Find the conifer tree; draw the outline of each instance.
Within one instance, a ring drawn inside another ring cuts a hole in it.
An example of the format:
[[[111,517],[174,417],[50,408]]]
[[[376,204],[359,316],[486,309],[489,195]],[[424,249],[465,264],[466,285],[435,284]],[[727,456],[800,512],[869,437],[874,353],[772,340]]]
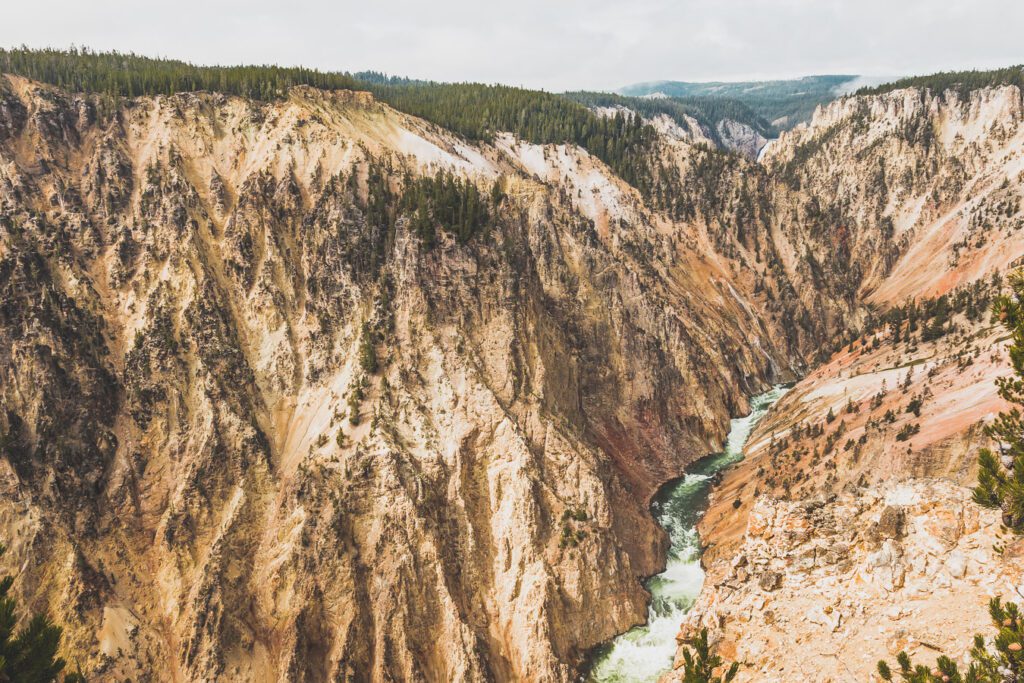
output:
[[[364,323],[361,329],[361,336],[359,350],[359,360],[361,369],[368,374],[375,374],[379,368],[379,363],[374,342],[374,336],[369,323]]]
[[[979,455],[978,484],[974,491],[974,500],[982,506],[1001,509],[1004,524],[1018,533],[1024,532],[1024,424],[1020,407],[1024,405],[1024,272],[1019,271],[1012,274],[1009,279],[1011,293],[997,298],[994,307],[995,314],[1012,335],[1012,343],[1009,348],[1011,363],[1015,374],[997,380],[999,395],[1016,407],[1000,414],[994,422],[986,427],[986,433],[998,443],[999,456],[989,449],[982,449]]]
[[[739,662],[734,662],[726,669],[722,675],[716,675],[714,670],[724,668],[724,660],[719,656],[710,652],[707,628],[702,628],[699,635],[686,643],[690,646],[683,652],[684,662],[684,674],[681,683],[728,683],[734,679],[738,672]]]

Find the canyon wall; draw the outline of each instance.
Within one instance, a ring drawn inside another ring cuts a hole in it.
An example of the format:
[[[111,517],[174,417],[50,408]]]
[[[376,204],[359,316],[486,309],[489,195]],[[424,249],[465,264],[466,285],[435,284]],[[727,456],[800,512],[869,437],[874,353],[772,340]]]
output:
[[[988,630],[988,598],[1017,599],[1023,578],[1017,545],[993,552],[1011,541],[999,527],[998,515],[970,503],[979,447],[991,445],[982,427],[1008,406],[997,394],[996,379],[1010,373],[1007,332],[989,313],[992,298],[1002,291],[1003,275],[1024,256],[1024,108],[1016,86],[959,94],[898,90],[878,96],[846,98],[819,109],[812,123],[785,134],[766,151],[764,162],[790,199],[785,201],[828,207],[839,223],[830,235],[845,242],[846,269],[857,274],[855,298],[865,303],[861,327],[839,335],[818,367],[797,383],[752,433],[743,462],[726,474],[701,525],[709,581],[680,634],[681,639],[708,625],[719,649],[746,661],[741,680],[787,680],[782,667],[817,681],[870,678],[879,657],[892,661],[901,648],[928,663],[942,650],[958,660],[967,657],[974,633]],[[829,269],[843,265],[832,258],[807,230],[803,238],[811,259]],[[907,520],[894,536],[870,531],[897,518]],[[787,227],[787,239],[802,232]],[[901,316],[884,316],[899,307]]]
[[[588,650],[645,619],[647,595],[638,580],[661,569],[667,541],[647,510],[653,492],[700,456],[720,449],[730,416],[745,413],[747,397],[775,382],[800,380],[752,435],[747,461],[725,475],[702,526],[710,581],[686,628],[710,624],[720,651],[744,658],[746,679],[775,670],[785,651],[751,645],[822,621],[855,646],[869,637],[862,625],[890,609],[901,646],[938,606],[908,607],[919,587],[941,575],[963,600],[962,632],[979,629],[981,594],[1013,584],[1016,560],[983,555],[997,527],[964,498],[983,422],[1002,407],[992,383],[1005,367],[1003,334],[980,310],[999,289],[997,274],[1024,255],[1020,203],[1024,169],[1021,94],[1013,87],[936,95],[914,89],[838,100],[770,145],[759,164],[657,120],[652,159],[659,181],[643,196],[579,146],[530,144],[506,133],[474,143],[356,92],[296,88],[273,103],[204,93],[120,99],[73,94],[8,75],[0,83],[0,526],[18,597],[66,626],[68,653],[93,680],[573,681]],[[425,226],[414,188],[439,177],[443,187],[473,187],[488,218],[468,231]],[[910,299],[929,308],[918,329],[883,317]],[[866,580],[863,610],[836,598]],[[849,552],[834,558],[820,548],[842,542]],[[932,313],[945,294],[943,324]]]
[[[0,437],[0,529],[24,604],[65,624],[68,654],[92,680],[571,680],[586,650],[644,619],[646,595],[637,579],[659,570],[667,542],[646,509],[654,490],[689,462],[720,447],[729,416],[746,410],[746,397],[771,382],[796,378],[801,362],[782,329],[763,314],[751,282],[731,276],[739,266],[714,248],[702,222],[679,222],[651,210],[601,163],[576,146],[533,146],[506,135],[475,145],[356,93],[294,89],[285,100],[267,104],[205,93],[118,100],[73,95],[16,77],[0,78]],[[468,240],[442,230],[429,249],[418,236],[402,203],[403,187],[442,170],[493,193],[491,224]]]

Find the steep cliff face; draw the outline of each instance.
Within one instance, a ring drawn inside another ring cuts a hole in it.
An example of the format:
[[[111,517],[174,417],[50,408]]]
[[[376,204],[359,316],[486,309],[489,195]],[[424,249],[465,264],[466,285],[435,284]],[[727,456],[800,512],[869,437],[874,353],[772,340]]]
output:
[[[703,622],[725,624],[714,636],[732,644],[762,641],[773,626],[750,621],[749,605],[773,602],[772,590],[752,583],[736,589],[735,570],[750,545],[770,536],[792,540],[793,535],[780,528],[764,536],[763,516],[824,500],[829,509],[849,505],[868,510],[896,481],[923,476],[917,494],[932,501],[908,511],[916,524],[935,524],[946,518],[977,514],[963,505],[974,482],[978,447],[990,445],[981,427],[1007,406],[997,395],[995,379],[1009,373],[1006,332],[987,312],[992,297],[1000,291],[1000,274],[1018,264],[1024,249],[1022,198],[1024,187],[1024,110],[1017,87],[980,89],[965,96],[904,90],[876,96],[844,99],[820,109],[812,123],[786,134],[765,153],[765,164],[782,186],[776,211],[826,207],[838,245],[831,249],[811,230],[790,222],[783,239],[805,245],[806,257],[827,273],[845,266],[854,300],[863,302],[860,329],[837,336],[824,362],[799,382],[760,424],[749,441],[746,460],[726,474],[701,525],[709,583],[684,631]],[[873,582],[851,563],[805,562],[809,540],[831,535],[807,515],[802,536],[771,561],[781,584],[794,586],[770,609],[788,614],[787,638],[805,619],[800,612],[836,606],[846,592]],[[942,608],[964,616],[944,632],[957,637],[941,646],[957,657],[972,634],[987,625],[983,607],[988,597],[1015,589],[1023,576],[1014,553],[977,560],[999,582],[960,571],[945,578],[929,570],[926,580],[939,582],[956,601]],[[929,643],[938,612],[915,591],[889,594],[899,636],[881,643],[874,632],[830,618],[814,623],[840,635],[832,636],[819,629],[802,636],[891,657],[900,649]],[[940,565],[956,543],[939,549],[928,544],[898,548],[898,564],[919,570]],[[755,654],[744,644],[736,656],[750,655],[769,672],[796,653],[781,647]],[[870,675],[876,660],[845,657],[826,644],[858,678]],[[843,677],[822,663],[804,662],[825,681]],[[853,613],[863,614],[877,602],[866,594]],[[969,548],[977,556],[986,547],[971,541]],[[869,573],[878,555],[865,554]]]
[[[1023,226],[1019,203],[1024,169],[1024,107],[1020,90],[1014,86],[975,90],[963,96],[952,90],[940,95],[916,89],[897,90],[881,95],[840,99],[820,109],[811,124],[786,133],[766,151],[764,162],[771,173],[799,191],[789,203],[793,211],[827,219],[817,223],[835,228],[829,236],[845,249],[836,252],[858,276],[859,298],[880,307],[896,305],[913,296],[935,296],[988,275],[1024,253],[1018,230]],[[794,222],[786,232],[826,247],[811,221],[802,232]],[[812,255],[823,265],[840,264],[824,251],[814,250]]]
[[[1015,87],[977,91],[965,98],[908,91],[836,101],[770,146],[762,164],[710,148],[707,133],[656,120],[654,188],[644,198],[578,146],[529,144],[506,134],[474,144],[358,93],[297,88],[272,104],[206,93],[120,100],[73,95],[15,77],[0,79],[0,526],[21,598],[67,625],[71,652],[95,680],[571,680],[586,650],[644,619],[646,596],[637,579],[660,569],[666,542],[646,508],[658,486],[721,444],[728,417],[745,411],[746,397],[772,382],[796,379],[811,358],[821,362],[759,427],[746,462],[728,474],[704,522],[711,579],[693,622],[706,621],[738,547],[759,542],[746,523],[756,498],[787,520],[793,500],[849,487],[857,499],[832,514],[847,521],[875,514],[888,475],[968,479],[980,422],[1001,406],[991,388],[1005,341],[976,308],[999,286],[990,276],[1023,255],[1021,200],[1024,169],[1021,94]],[[945,295],[957,301],[938,327],[933,306],[917,331],[878,318],[906,299]],[[446,201],[472,186],[450,226],[425,218],[426,186]],[[920,495],[944,505],[964,492],[925,481]],[[758,559],[784,574],[785,556]]]
[[[978,423],[1006,407],[996,394],[994,379],[1006,372],[1005,334],[988,316],[989,301],[1000,290],[995,276],[1017,263],[1024,252],[1024,213],[1020,210],[1024,184],[1024,110],[1017,87],[977,90],[962,100],[952,92],[940,97],[912,90],[838,101],[821,110],[811,124],[784,135],[766,156],[769,167],[817,204],[830,195],[843,205],[835,215],[849,217],[849,229],[839,225],[838,234],[849,238],[849,246],[829,248],[810,231],[788,225],[779,236],[790,242],[799,239],[813,261],[827,271],[843,268],[857,274],[855,300],[864,302],[864,326],[835,338],[828,361],[813,370],[776,407],[751,438],[747,460],[726,479],[724,493],[749,480],[765,491],[814,494],[820,489],[899,475],[955,475],[957,481],[967,482],[980,434]],[[742,530],[742,515],[727,514],[736,533]],[[881,315],[903,304],[905,312],[896,320]],[[906,301],[917,301],[909,313]],[[908,426],[905,438],[895,438]]]
[[[1024,108],[1018,87],[980,89],[960,97],[953,90],[941,96],[918,90],[899,90],[876,96],[843,98],[821,108],[812,122],[785,133],[766,149],[760,164],[705,162],[697,175],[714,178],[714,187],[697,183],[685,200],[703,202],[719,237],[747,247],[759,263],[747,270],[758,278],[757,288],[779,301],[768,308],[774,317],[786,308],[804,351],[822,363],[857,331],[870,326],[872,317],[916,297],[936,297],[990,276],[1024,255],[1020,232],[1024,224],[1020,203],[1024,169]]]
[[[645,506],[658,485],[721,444],[727,416],[744,410],[746,396],[769,381],[791,378],[800,358],[758,301],[753,280],[731,277],[738,261],[716,249],[704,226],[652,212],[600,163],[576,147],[540,147],[500,136],[494,144],[473,145],[356,93],[327,94],[302,87],[270,105],[206,93],[111,102],[68,94],[12,76],[0,78],[0,434],[0,529],[24,599],[67,624],[70,651],[93,680],[569,680],[584,651],[643,619],[646,595],[637,580],[662,563],[665,542]],[[442,169],[491,193],[488,225],[468,238],[440,230],[433,248],[425,247],[403,195],[412,182]]]
[[[726,148],[752,160],[756,160],[762,149],[767,144],[768,140],[749,125],[729,119],[723,119],[716,126],[719,137]]]

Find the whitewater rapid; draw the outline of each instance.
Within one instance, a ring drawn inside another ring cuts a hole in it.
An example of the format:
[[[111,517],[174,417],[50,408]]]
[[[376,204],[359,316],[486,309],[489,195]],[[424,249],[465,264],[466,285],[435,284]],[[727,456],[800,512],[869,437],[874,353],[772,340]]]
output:
[[[724,452],[706,457],[694,464],[686,475],[662,488],[652,503],[652,513],[657,521],[669,534],[670,544],[665,571],[648,580],[647,587],[652,595],[647,624],[636,627],[616,638],[597,655],[587,679],[594,683],[652,683],[671,667],[677,648],[675,638],[683,617],[694,603],[702,587],[704,574],[699,562],[700,544],[696,526],[706,509],[711,476],[741,459],[743,447],[757,422],[766,414],[771,405],[787,391],[786,387],[776,386],[772,390],[751,399],[751,414],[732,420]]]

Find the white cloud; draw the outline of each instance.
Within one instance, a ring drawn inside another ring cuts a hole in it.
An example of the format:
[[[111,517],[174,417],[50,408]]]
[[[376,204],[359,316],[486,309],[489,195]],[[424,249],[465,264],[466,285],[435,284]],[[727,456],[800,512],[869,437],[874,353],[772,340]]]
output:
[[[499,3],[463,0],[396,0],[389,2],[361,1],[179,0],[173,3],[124,0],[39,0],[9,3],[0,26],[0,45],[64,46],[74,44],[178,57],[201,63],[272,62],[341,70],[372,69],[425,78],[498,82],[551,89],[612,88],[633,82],[662,79],[703,80],[786,77],[817,73],[906,74],[956,68],[1003,66],[1024,61],[1018,28],[1024,25],[1024,4],[1016,0],[628,0],[517,0]]]

